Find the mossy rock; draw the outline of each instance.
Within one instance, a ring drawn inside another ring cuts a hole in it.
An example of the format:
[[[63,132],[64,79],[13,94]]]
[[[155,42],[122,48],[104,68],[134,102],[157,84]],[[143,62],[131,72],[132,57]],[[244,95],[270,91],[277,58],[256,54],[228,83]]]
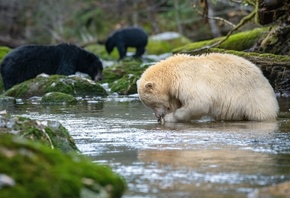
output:
[[[73,198],[101,197],[110,198],[116,198],[121,197],[125,190],[126,186],[124,179],[119,175],[115,173],[107,166],[92,163],[89,159],[76,153],[64,154],[58,150],[53,150],[43,145],[21,138],[15,136],[3,135],[0,139],[0,159],[1,163],[0,170],[2,180],[0,182],[1,186],[0,191],[1,198],[20,197],[34,197],[57,198],[62,198],[66,197]]]
[[[61,126],[63,125],[56,121],[46,121],[32,120],[28,118],[20,117],[14,117],[7,114],[2,114],[0,117],[1,126],[0,124],[0,135],[7,134],[11,134],[15,135],[42,143],[43,145],[47,145],[48,147],[63,150],[61,151],[66,152],[79,151],[74,141],[65,127]]]
[[[268,28],[257,28],[252,30],[238,33],[232,35],[225,41],[220,44],[221,45],[215,46],[218,48],[230,50],[242,51],[251,48],[259,39],[267,34],[268,30]],[[198,49],[208,46],[209,46],[220,41],[224,39],[226,37],[221,37],[210,40],[196,42],[177,48],[173,49],[173,53],[185,53],[196,54],[194,52],[195,50],[197,55],[201,52]],[[207,48],[204,49],[207,50]]]
[[[43,104],[75,104],[77,103],[77,99],[71,95],[60,92],[51,92],[46,94],[42,97],[41,102]]]
[[[191,41],[187,38],[177,33],[173,32],[167,32],[149,37],[148,45],[147,45],[146,49],[146,53],[149,54],[153,54],[158,55],[170,52],[174,49],[191,43]]]
[[[128,74],[122,77],[122,78],[118,80],[113,82],[110,86],[111,88],[111,92],[116,92],[121,95],[126,95],[133,94],[137,93],[137,85],[136,83],[140,76],[141,75]]]
[[[115,81],[120,79],[127,75],[132,74],[138,76],[140,76],[146,68],[147,68],[154,63],[143,64],[142,62],[135,60],[131,61],[121,61],[112,66],[104,68],[103,72],[104,76],[104,80],[101,82],[110,84],[113,83]]]
[[[108,95],[105,89],[98,83],[96,83],[88,79],[82,78],[75,75],[71,76],[51,75],[51,76],[40,74],[36,78],[28,80],[22,83],[16,85],[11,88],[4,93],[5,96],[9,96],[19,98],[29,98],[33,96],[42,96],[50,92],[60,92],[74,96],[86,97],[87,96],[99,96],[103,97]]]

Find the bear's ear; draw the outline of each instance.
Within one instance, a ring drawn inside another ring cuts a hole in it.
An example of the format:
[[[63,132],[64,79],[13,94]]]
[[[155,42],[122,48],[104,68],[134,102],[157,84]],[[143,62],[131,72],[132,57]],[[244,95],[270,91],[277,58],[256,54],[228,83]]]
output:
[[[153,91],[155,84],[152,82],[147,82],[145,85],[145,89],[150,92]]]

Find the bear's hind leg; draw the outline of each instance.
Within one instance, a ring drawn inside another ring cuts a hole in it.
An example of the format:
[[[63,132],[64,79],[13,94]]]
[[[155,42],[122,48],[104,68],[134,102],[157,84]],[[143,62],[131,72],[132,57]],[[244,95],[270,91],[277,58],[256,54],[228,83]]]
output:
[[[135,57],[139,58],[140,57],[145,53],[145,47],[137,47],[136,50],[136,52],[134,56]]]
[[[119,54],[119,60],[120,60],[126,57],[127,49],[124,44],[118,44],[117,47]]]

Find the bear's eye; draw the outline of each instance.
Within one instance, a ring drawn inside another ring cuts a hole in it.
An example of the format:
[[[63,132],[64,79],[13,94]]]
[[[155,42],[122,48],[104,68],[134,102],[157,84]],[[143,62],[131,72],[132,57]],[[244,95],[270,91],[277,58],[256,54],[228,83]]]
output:
[[[170,111],[170,107],[167,107],[167,111],[169,112]]]

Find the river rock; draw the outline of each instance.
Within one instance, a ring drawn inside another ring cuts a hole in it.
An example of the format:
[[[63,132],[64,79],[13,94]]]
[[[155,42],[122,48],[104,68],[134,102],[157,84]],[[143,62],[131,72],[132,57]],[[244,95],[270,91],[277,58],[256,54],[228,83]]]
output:
[[[56,121],[48,121],[32,120],[28,118],[12,116],[4,113],[0,115],[0,135],[6,134],[10,134],[16,136],[18,136],[38,142],[49,147],[53,149],[59,149],[64,152],[79,151],[74,141],[66,128],[62,126],[63,125]]]
[[[43,104],[75,104],[77,103],[77,99],[71,95],[60,92],[51,92],[46,94],[42,97],[41,102]]]
[[[90,97],[99,96],[103,97],[108,95],[105,89],[98,83],[96,83],[91,80],[74,75],[68,76],[56,75],[52,75],[40,74],[35,78],[16,85],[11,88],[4,93],[5,96],[9,96],[17,98],[29,98],[35,96],[42,96],[50,92],[60,92],[74,96],[78,96],[83,97],[89,96]]]
[[[90,197],[111,198],[116,198],[121,197],[125,190],[126,186],[124,179],[119,175],[113,172],[109,167],[93,163],[85,157],[75,153],[65,154],[58,150],[53,150],[48,147],[17,136],[6,135],[2,135],[0,139],[0,159],[1,163],[0,170],[0,197],[35,197],[58,198],[66,197],[75,198],[86,198]]]
[[[137,81],[140,77],[140,75],[128,74],[127,74],[120,79],[115,81],[111,84],[111,92],[116,92],[121,95],[126,95],[133,94],[137,93],[137,85],[136,83]]]

